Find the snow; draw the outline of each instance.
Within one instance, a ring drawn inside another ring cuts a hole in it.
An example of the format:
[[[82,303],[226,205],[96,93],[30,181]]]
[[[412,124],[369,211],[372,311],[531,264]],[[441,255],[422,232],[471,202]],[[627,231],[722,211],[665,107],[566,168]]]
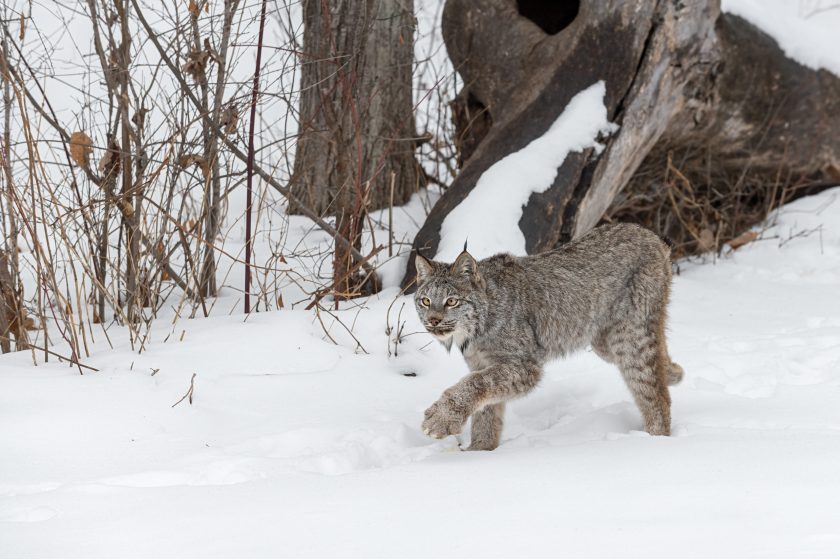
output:
[[[459,354],[447,352],[421,329],[409,300],[394,288],[334,314],[350,325],[362,348],[324,314],[337,345],[327,338],[311,311],[291,310],[180,321],[169,340],[155,339],[141,355],[116,342],[113,351],[100,341],[88,363],[101,371],[84,375],[55,361],[33,367],[28,352],[4,355],[0,365],[0,558],[119,557],[522,557],[749,557],[837,557],[840,543],[840,319],[840,188],[787,205],[756,241],[712,263],[682,262],[674,282],[670,327],[671,354],[686,370],[686,381],[672,389],[674,437],[657,439],[640,432],[641,420],[616,370],[587,351],[550,365],[540,388],[509,406],[502,446],[492,453],[460,453],[456,438],[434,441],[419,433],[423,410],[467,370]],[[396,355],[384,325],[393,324],[404,303],[405,335]],[[175,404],[196,374],[193,404]]]
[[[283,295],[286,309],[240,316],[242,264],[233,260],[243,247],[242,197],[232,196],[220,270],[229,270],[209,318],[172,320],[175,313],[163,308],[141,353],[130,348],[125,330],[109,324],[112,349],[100,330],[90,330],[88,364],[100,370],[80,375],[76,369],[24,352],[0,357],[0,558],[301,557],[666,557],[837,557],[840,553],[840,310],[840,188],[783,207],[758,240],[714,262],[682,262],[674,283],[670,325],[671,354],[686,370],[686,381],[672,390],[674,437],[653,439],[641,431],[641,420],[617,371],[588,352],[551,364],[539,389],[509,406],[502,446],[492,453],[460,453],[469,436],[433,441],[419,433],[423,410],[467,370],[457,350],[450,354],[423,332],[409,300],[396,289],[406,262],[406,248],[439,193],[425,190],[394,212],[394,257],[378,261],[386,290],[371,299],[343,304],[341,311],[303,311],[319,278],[329,276],[329,238],[302,217],[286,218],[268,192],[256,239],[256,261],[277,272],[274,279],[260,275],[269,296]],[[454,258],[467,238],[472,253],[524,252],[524,240],[516,226],[529,195],[547,188],[568,152],[597,146],[597,134],[611,131],[602,102],[603,86],[597,83],[576,98],[545,136],[495,166],[481,178],[482,200],[446,227],[438,259]],[[840,72],[833,29],[840,27],[840,10],[827,1],[724,0],[724,10],[742,15],[775,37],[789,55],[807,65]],[[420,128],[442,137],[448,124],[441,111],[457,85],[437,36],[441,2],[420,5],[420,63],[415,77]],[[57,69],[49,88],[74,81],[75,51],[66,46],[48,61]],[[80,93],[52,96],[64,122],[75,122]],[[390,235],[387,211],[370,216],[379,245]],[[70,18],[72,36],[84,47],[90,36],[83,18]],[[283,103],[265,109],[266,120],[285,122]],[[192,405],[182,398],[196,374]],[[364,252],[373,247],[373,235],[365,233]],[[294,78],[284,74],[277,83],[292,87]],[[397,344],[393,331],[402,323],[404,335]],[[49,15],[35,4],[35,19]],[[284,254],[288,264],[280,267],[275,254]]]
[[[545,192],[552,184],[559,168],[569,153],[593,147],[598,151],[604,147],[597,142],[598,135],[612,133],[617,129],[617,125],[609,123],[603,100],[606,90],[604,82],[599,81],[576,95],[545,134],[529,143],[526,147],[498,161],[483,173],[466,199],[447,215],[441,227],[441,238],[436,260],[453,261],[462,250],[466,240],[473,257],[484,258],[503,251],[518,255],[526,254],[525,238],[519,226],[523,208],[532,194]]]
[[[824,69],[840,76],[840,58],[837,54],[838,42],[838,29],[840,29],[840,2],[835,0],[722,0],[722,10],[744,18],[774,38],[787,56],[812,69]]]

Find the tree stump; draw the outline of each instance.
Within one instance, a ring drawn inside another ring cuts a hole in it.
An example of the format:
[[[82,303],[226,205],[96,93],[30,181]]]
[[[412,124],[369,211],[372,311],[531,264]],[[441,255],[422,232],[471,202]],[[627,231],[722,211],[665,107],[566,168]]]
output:
[[[390,206],[392,199],[394,204],[402,204],[425,183],[425,176],[414,159],[417,142],[412,101],[412,73],[415,24],[413,0],[303,0],[304,39],[301,69],[300,130],[290,187],[295,196],[318,214],[348,212],[354,204],[374,209]]]
[[[781,174],[822,178],[827,169],[840,168],[840,120],[840,78],[824,71],[814,71],[786,58],[773,40],[743,19],[722,13],[716,0],[564,2],[517,0],[448,0],[443,13],[443,34],[449,54],[465,85],[459,97],[483,108],[489,127],[462,127],[462,141],[475,147],[466,157],[460,173],[428,217],[414,241],[414,250],[434,258],[444,218],[471,193],[480,176],[493,164],[544,134],[574,95],[601,79],[606,83],[605,103],[610,120],[621,126],[598,155],[592,149],[570,154],[559,168],[553,184],[546,192],[532,195],[523,210],[519,225],[525,236],[527,253],[536,253],[581,236],[597,224],[618,193],[633,180],[649,180],[651,168],[664,170],[675,152],[690,163],[691,153],[703,151],[725,175],[748,174],[755,180],[772,184]],[[403,285],[410,285],[415,273],[411,257]]]

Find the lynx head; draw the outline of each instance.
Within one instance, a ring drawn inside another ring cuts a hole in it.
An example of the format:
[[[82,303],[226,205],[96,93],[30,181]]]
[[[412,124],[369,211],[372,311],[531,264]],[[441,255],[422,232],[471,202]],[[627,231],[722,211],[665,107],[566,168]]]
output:
[[[454,341],[463,349],[464,345],[475,332],[478,325],[478,311],[485,298],[484,285],[476,261],[465,249],[452,265],[431,261],[418,254],[415,261],[417,276],[418,288],[415,294],[415,303],[419,317],[427,330],[449,349]]]

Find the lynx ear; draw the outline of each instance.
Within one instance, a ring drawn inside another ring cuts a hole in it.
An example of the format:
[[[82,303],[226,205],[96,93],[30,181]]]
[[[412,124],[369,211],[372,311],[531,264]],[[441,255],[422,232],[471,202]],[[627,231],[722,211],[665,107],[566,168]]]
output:
[[[415,260],[415,266],[417,274],[417,284],[419,285],[425,282],[434,272],[434,267],[431,261],[417,253]]]
[[[452,265],[449,272],[454,275],[461,275],[469,279],[474,282],[479,279],[478,268],[476,260],[465,249],[458,257]]]

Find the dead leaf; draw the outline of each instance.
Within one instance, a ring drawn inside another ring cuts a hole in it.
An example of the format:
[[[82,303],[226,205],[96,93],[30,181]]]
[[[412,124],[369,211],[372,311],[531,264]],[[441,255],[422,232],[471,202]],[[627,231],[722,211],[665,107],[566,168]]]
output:
[[[840,166],[833,162],[829,162],[824,166],[823,170],[824,174],[828,176],[830,180],[840,183]]]
[[[206,68],[210,53],[206,50],[200,49],[191,51],[187,56],[187,61],[182,68],[182,70],[196,81],[201,81],[206,75]]]
[[[220,120],[219,124],[223,129],[225,133],[229,135],[235,133],[238,122],[239,115],[238,108],[235,104],[232,103],[227,105],[220,116]]]
[[[731,240],[727,244],[732,250],[736,250],[742,246],[749,243],[755,241],[759,237],[759,233],[755,231],[746,231],[737,237]]]
[[[189,13],[193,15],[194,16],[198,16],[200,10],[194,0],[189,0],[188,9]]]
[[[21,11],[20,18],[20,24],[19,39],[21,42],[24,40],[25,34],[25,19],[23,11]]]
[[[111,82],[112,84],[117,81],[120,75],[120,71],[121,63],[120,65],[121,57],[120,53],[115,47],[111,47],[109,54],[105,71],[106,82]]]
[[[91,139],[85,132],[80,131],[73,133],[70,137],[70,145],[69,150],[71,159],[79,166],[86,169],[89,167],[89,158],[93,151],[92,146],[93,144]]]
[[[704,228],[700,233],[698,241],[699,249],[702,251],[707,251],[711,250],[715,248],[715,235],[710,229]]]
[[[136,125],[138,129],[142,131],[144,127],[146,114],[147,114],[148,110],[144,108],[141,108],[134,114],[131,120]]]
[[[284,307],[284,303],[282,294],[279,294],[277,300],[277,309],[283,309]]]
[[[178,164],[185,169],[192,165],[199,167],[205,180],[208,179],[210,172],[210,166],[206,159],[202,156],[195,154],[184,154],[179,157]]]
[[[120,201],[120,208],[123,214],[127,218],[131,218],[134,214],[134,208],[129,200],[123,198]]]
[[[121,149],[118,143],[114,140],[112,140],[105,154],[100,161],[98,167],[99,171],[111,176],[115,175],[119,171],[120,163],[119,153]]]
[[[179,166],[185,169],[194,163],[195,158],[199,156],[191,154],[186,154],[179,156],[178,161]]]
[[[221,63],[221,58],[215,49],[213,49],[208,38],[205,38],[203,42],[204,46],[205,52],[207,52],[212,59],[217,63]]]

